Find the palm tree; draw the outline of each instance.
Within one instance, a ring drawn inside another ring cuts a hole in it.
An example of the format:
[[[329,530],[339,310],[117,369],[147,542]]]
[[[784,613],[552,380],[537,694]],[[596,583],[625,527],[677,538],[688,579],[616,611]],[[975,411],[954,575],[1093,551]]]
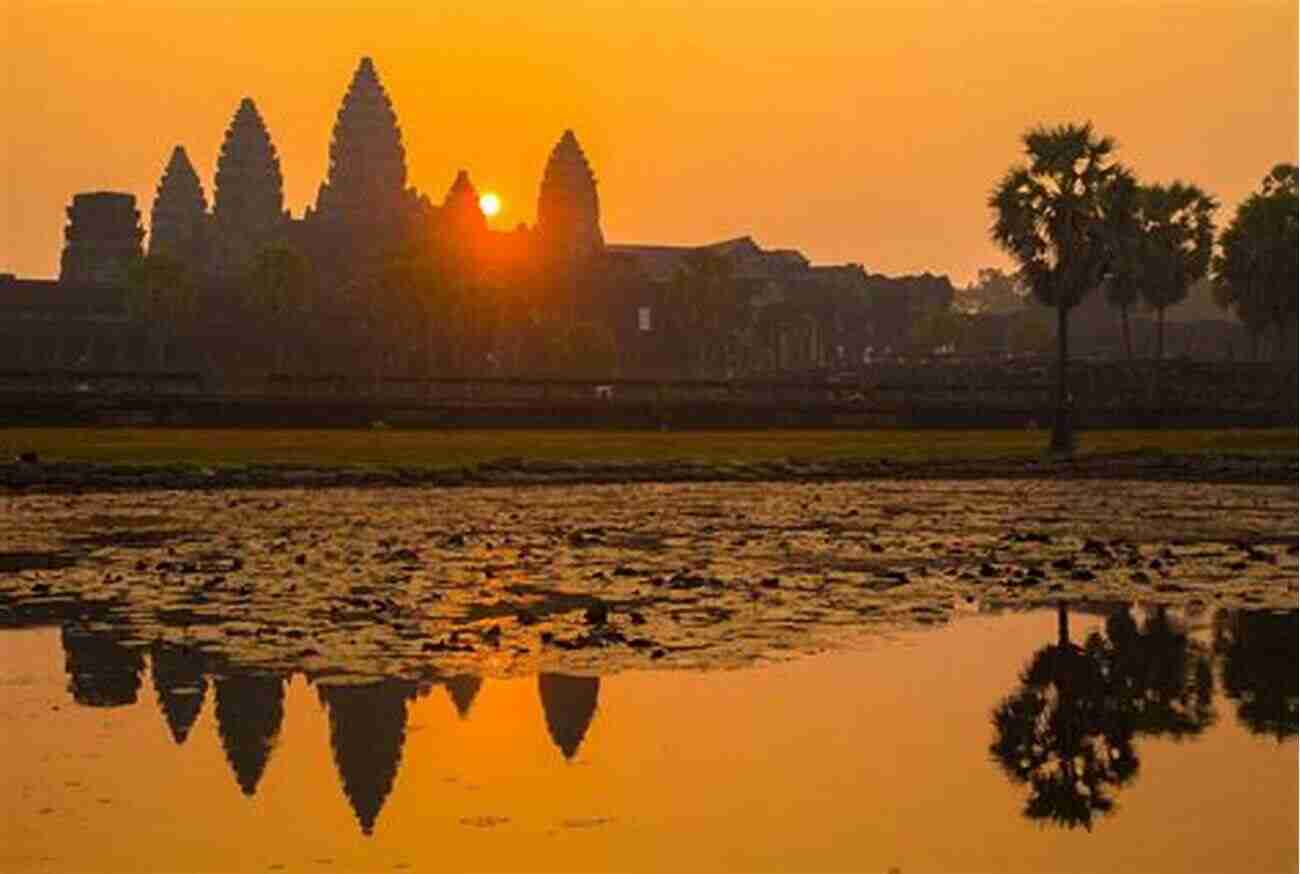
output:
[[[1236,702],[1239,721],[1252,733],[1272,735],[1280,742],[1300,732],[1297,702],[1300,698],[1300,684],[1297,679],[1297,611],[1293,609],[1285,612],[1247,611],[1221,611],[1216,614],[1213,625],[1215,651],[1221,658],[1221,677],[1226,696]]]
[[[1048,821],[1068,828],[1083,827],[1090,831],[1095,816],[1111,812],[1115,805],[1109,789],[1125,785],[1136,776],[1139,764],[1132,742],[1136,726],[1131,715],[1114,697],[1105,673],[1105,647],[1099,635],[1093,634],[1083,647],[1070,641],[1067,607],[1063,604],[1058,607],[1058,641],[1037,650],[1021,673],[1018,688],[995,708],[992,716],[995,738],[988,751],[1012,782],[1027,784],[1030,792],[1022,813],[1029,819]]]
[[[1115,144],[1111,137],[1097,137],[1090,123],[1033,128],[1022,137],[1027,161],[1009,168],[991,194],[987,203],[997,214],[990,236],[1020,264],[1020,276],[1041,302],[1056,308],[1058,358],[1055,419],[1051,447],[1055,453],[1068,454],[1072,449],[1067,381],[1069,311],[1104,280],[1124,230],[1125,218],[1131,208],[1136,183],[1127,169],[1113,159]]]
[[[1141,296],[1157,314],[1157,360],[1163,359],[1165,311],[1168,307],[1185,299],[1192,284],[1206,274],[1210,265],[1214,240],[1213,212],[1217,209],[1217,202],[1194,185],[1176,182],[1168,186],[1156,185],[1143,186],[1140,191],[1137,226],[1143,242],[1140,250]]]
[[[1251,195],[1239,206],[1233,219],[1220,238],[1221,254],[1214,259],[1213,269],[1217,301],[1225,308],[1233,308],[1254,338],[1267,326],[1272,323],[1277,329],[1279,361],[1286,356],[1286,336],[1297,317],[1297,257],[1298,227],[1297,166],[1292,164],[1278,164],[1262,182],[1260,191]]]
[[[1140,627],[1127,606],[1120,606],[1106,619],[1106,673],[1114,691],[1133,715],[1137,734],[1183,739],[1198,736],[1214,722],[1216,716],[1212,703],[1214,681],[1209,647],[1191,637],[1184,624],[1172,618],[1164,606],[1149,609]]]

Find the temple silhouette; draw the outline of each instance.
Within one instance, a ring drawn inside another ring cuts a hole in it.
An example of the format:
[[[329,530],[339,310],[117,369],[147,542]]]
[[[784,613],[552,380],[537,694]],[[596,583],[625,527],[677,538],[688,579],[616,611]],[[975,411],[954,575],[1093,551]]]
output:
[[[284,679],[276,676],[242,673],[215,677],[215,715],[222,746],[242,792],[250,797],[255,794],[277,740],[283,716]]]
[[[182,143],[167,155],[149,212],[147,238],[133,193],[84,191],[71,199],[59,281],[0,279],[0,368],[183,369],[201,372],[215,385],[233,384],[253,372],[330,373],[364,368],[399,376],[665,375],[707,377],[769,374],[860,363],[874,351],[903,348],[919,311],[951,302],[954,287],[943,276],[884,277],[856,265],[816,266],[796,250],[765,250],[748,236],[694,247],[606,243],[595,169],[573,129],[563,131],[541,167],[535,225],[497,231],[488,225],[469,171],[460,170],[439,202],[409,185],[402,128],[375,64],[362,57],[344,93],[328,147],[329,167],[313,202],[296,218],[284,206],[284,172],[273,137],[252,97],[241,99],[224,134],[209,197]]]
[[[400,763],[406,736],[407,702],[415,697],[419,690],[415,682],[389,679],[370,684],[342,686],[321,685],[317,688],[320,701],[328,712],[331,748],[344,792],[356,816],[363,834],[371,835],[379,814],[393,786]]]
[[[598,677],[575,676],[552,673],[540,673],[538,677],[538,689],[549,734],[567,761],[575,757],[596,713],[600,682]]]
[[[1137,617],[1128,606],[1062,604],[1058,609],[1058,636],[1029,655],[1014,687],[993,707],[990,758],[1013,783],[1026,787],[1023,817],[1063,827],[1092,829],[1103,816],[1116,814],[1118,794],[1141,776],[1139,740],[1148,736],[1192,741],[1216,723],[1216,674],[1223,703],[1232,703],[1238,722],[1250,732],[1286,742],[1297,734],[1297,612],[1216,611],[1208,644],[1193,637],[1183,620],[1163,608],[1149,608]],[[122,633],[67,623],[60,636],[71,698],[84,707],[116,707],[138,703],[146,656],[160,714],[176,744],[184,745],[207,699],[212,699],[217,733],[236,784],[245,796],[254,797],[281,735],[287,677],[258,672],[183,645],[156,642],[147,648],[127,646]],[[373,834],[401,769],[411,702],[443,687],[460,719],[468,719],[484,681],[479,676],[459,674],[424,680],[390,678],[354,685],[338,685],[308,676],[329,722],[329,745],[340,786],[364,836]],[[576,759],[599,709],[600,677],[547,673],[537,675],[537,693],[549,738],[564,761]],[[1077,643],[1070,631],[1070,611],[1103,615],[1105,627]]]
[[[163,712],[170,732],[177,745],[184,743],[201,710],[208,688],[204,659],[199,651],[190,647],[156,642],[150,652],[151,675],[159,706]]]

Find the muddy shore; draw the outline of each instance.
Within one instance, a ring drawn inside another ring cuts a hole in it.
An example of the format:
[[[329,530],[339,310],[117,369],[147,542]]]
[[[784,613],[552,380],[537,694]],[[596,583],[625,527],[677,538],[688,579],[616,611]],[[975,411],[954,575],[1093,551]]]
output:
[[[672,483],[520,487],[142,490],[0,495],[0,624],[69,623],[129,649],[165,644],[191,647],[219,666],[335,677],[517,676],[543,670],[606,674],[635,667],[729,667],[830,649],[896,630],[951,621],[966,613],[1020,606],[1130,600],[1206,611],[1222,607],[1294,609],[1297,601],[1297,500],[1295,486],[1092,479],[880,480],[856,482]]]
[[[0,464],[0,492],[51,493],[150,490],[188,491],[192,490],[411,487],[460,487],[658,483],[785,483],[918,480],[1129,480],[1150,482],[1294,485],[1298,480],[1296,455],[1135,453],[1083,455],[1067,462],[1040,457],[934,460],[784,458],[779,460],[723,462],[684,459],[669,461],[565,461],[507,458],[461,467],[442,468],[255,464],[237,466],[155,465],[22,461]]]

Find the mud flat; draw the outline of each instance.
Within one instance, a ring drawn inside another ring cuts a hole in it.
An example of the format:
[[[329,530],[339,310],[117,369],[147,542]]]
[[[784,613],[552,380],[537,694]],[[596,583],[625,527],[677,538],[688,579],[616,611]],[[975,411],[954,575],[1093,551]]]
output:
[[[500,458],[459,466],[424,466],[258,463],[206,466],[192,463],[145,464],[74,461],[0,464],[0,493],[68,493],[153,490],[208,491],[232,489],[442,487],[760,482],[787,483],[911,480],[1097,480],[1138,480],[1152,482],[1267,484],[1293,484],[1299,480],[1296,454],[1137,452],[1085,454],[1066,462],[1031,455],[991,458],[794,457],[726,460],[716,459],[585,460]]]
[[[845,483],[653,484],[471,488],[346,488],[10,494],[0,496],[0,624],[71,623],[133,648],[171,642],[250,668],[346,677],[455,675],[518,676],[546,669],[607,674],[636,666],[727,667],[840,647],[868,635],[948,621],[961,614],[999,606],[1127,600],[1187,607],[1294,608],[1298,594],[1295,487],[1101,480],[878,481]]]

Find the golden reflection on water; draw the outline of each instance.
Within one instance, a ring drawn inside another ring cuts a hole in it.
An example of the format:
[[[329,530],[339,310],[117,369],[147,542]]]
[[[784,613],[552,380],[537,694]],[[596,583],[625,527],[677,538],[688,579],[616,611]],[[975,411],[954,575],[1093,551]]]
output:
[[[0,870],[117,871],[339,870],[642,870],[1031,871],[1296,870],[1297,740],[1250,732],[1220,688],[1211,703],[1216,715],[1195,739],[1136,736],[1137,777],[1112,792],[1117,807],[1087,830],[1044,827],[1024,818],[1026,787],[1010,782],[991,758],[992,711],[1012,690],[1034,651],[1057,640],[1057,615],[1048,612],[964,619],[943,630],[901,636],[868,649],[737,671],[625,673],[601,679],[549,675],[511,681],[455,677],[433,686],[398,680],[352,687],[314,685],[305,678],[204,677],[176,653],[158,651],[118,672],[91,671],[84,646],[52,628],[0,633],[4,683],[0,696],[0,786],[9,808],[0,833]],[[1077,642],[1104,628],[1100,615],[1072,614],[1069,635]]]

